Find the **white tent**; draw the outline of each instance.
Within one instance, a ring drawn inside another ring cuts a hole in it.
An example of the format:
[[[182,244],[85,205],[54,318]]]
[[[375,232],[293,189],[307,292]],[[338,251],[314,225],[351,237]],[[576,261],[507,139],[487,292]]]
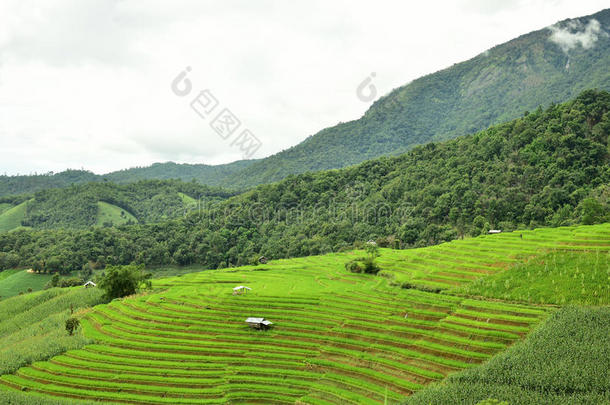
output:
[[[236,295],[245,293],[250,290],[251,290],[251,288],[246,286],[238,286],[233,288],[233,294]]]

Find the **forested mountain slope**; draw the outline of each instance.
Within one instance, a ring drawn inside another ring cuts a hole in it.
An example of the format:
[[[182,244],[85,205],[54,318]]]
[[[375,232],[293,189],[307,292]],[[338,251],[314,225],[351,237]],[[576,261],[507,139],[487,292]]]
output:
[[[74,185],[66,188],[41,190],[33,194],[0,197],[0,204],[10,208],[0,213],[0,231],[7,231],[21,226],[45,229],[58,228],[84,228],[96,225],[109,226],[127,223],[151,223],[180,217],[197,208],[199,204],[209,204],[226,199],[234,193],[192,182],[187,183],[176,180],[147,180],[124,185],[119,185],[108,182]]]
[[[184,264],[197,263],[209,267],[242,264],[261,254],[271,258],[311,255],[341,249],[354,242],[378,239],[380,244],[398,247],[423,246],[457,238],[461,235],[477,235],[491,228],[512,229],[519,227],[555,226],[576,223],[592,224],[609,220],[610,148],[608,141],[610,130],[610,93],[587,91],[572,101],[543,110],[539,109],[519,119],[458,139],[421,146],[399,157],[372,160],[351,168],[292,176],[276,184],[264,185],[181,219],[153,225],[138,225],[77,231],[19,231],[0,235],[0,266],[28,265],[54,257],[67,269],[77,269],[90,260],[102,260],[107,263]]]
[[[444,140],[486,129],[491,124],[503,122],[520,116],[526,111],[555,102],[563,102],[590,88],[610,90],[610,25],[610,8],[590,16],[564,21],[556,25],[565,32],[590,32],[593,41],[587,49],[577,43],[568,51],[565,45],[553,41],[553,29],[545,28],[522,36],[484,52],[474,58],[418,79],[393,91],[373,104],[362,118],[325,129],[292,148],[257,162],[243,172],[231,177],[231,183],[244,186],[278,180],[289,174],[343,167],[386,154],[397,154],[433,140]]]

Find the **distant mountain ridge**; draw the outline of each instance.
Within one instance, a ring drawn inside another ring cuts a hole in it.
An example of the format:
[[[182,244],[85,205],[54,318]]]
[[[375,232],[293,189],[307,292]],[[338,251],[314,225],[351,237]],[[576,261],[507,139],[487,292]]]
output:
[[[41,190],[53,188],[60,188],[92,182],[110,181],[119,184],[125,184],[143,180],[166,180],[175,179],[188,182],[194,180],[200,183],[212,186],[224,186],[223,179],[247,167],[257,160],[243,160],[221,165],[189,164],[178,164],[173,162],[157,163],[147,167],[135,167],[100,175],[84,170],[68,170],[58,173],[53,173],[30,175],[8,176],[0,176],[0,196],[15,195],[33,193]]]
[[[275,182],[292,174],[345,167],[383,155],[396,155],[431,141],[445,140],[472,133],[521,116],[524,111],[567,101],[587,89],[610,90],[610,8],[589,16],[565,20],[554,25],[524,35],[486,51],[471,59],[422,77],[393,91],[375,102],[361,118],[324,129],[295,146],[264,159],[235,162],[218,166],[196,165],[178,165],[170,162],[116,172],[85,181],[98,181],[103,178],[120,183],[144,179],[159,179],[176,178],[186,181],[193,179],[208,185],[245,189],[258,184]],[[47,178],[13,177],[0,177],[0,195],[29,192],[48,187],[58,187],[71,181],[76,171]],[[96,176],[90,173],[81,175],[86,178]],[[30,187],[21,183],[33,183]]]

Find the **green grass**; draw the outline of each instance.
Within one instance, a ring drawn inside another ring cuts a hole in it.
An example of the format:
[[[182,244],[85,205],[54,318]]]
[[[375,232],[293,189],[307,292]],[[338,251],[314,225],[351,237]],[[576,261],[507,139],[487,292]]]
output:
[[[178,194],[185,206],[196,206],[197,204],[197,200],[181,192],[178,193]]]
[[[63,398],[44,396],[38,393],[29,393],[10,390],[5,386],[0,385],[0,403],[4,405],[103,405],[108,403],[93,401],[83,401],[82,399],[74,400]]]
[[[0,271],[0,282],[1,282],[6,279],[23,270],[19,269],[7,269],[9,270]]]
[[[568,307],[557,312],[526,339],[479,367],[451,376],[441,383],[432,385],[406,400],[406,405],[435,405],[456,404],[473,405],[482,400],[489,398],[505,401],[512,405],[603,404],[610,403],[610,368],[607,363],[610,358],[610,308],[584,308]]]
[[[602,282],[610,246],[610,224],[507,233],[451,242],[428,248],[408,250],[380,249],[379,263],[384,272],[376,276],[346,272],[343,264],[364,253],[356,251],[272,261],[264,265],[192,272],[195,268],[159,268],[159,274],[175,274],[171,277],[153,280],[153,292],[100,305],[82,316],[82,338],[96,343],[87,345],[78,340],[77,347],[47,361],[28,362],[14,374],[1,376],[0,386],[68,397],[148,403],[241,403],[256,400],[260,402],[357,404],[362,403],[400,403],[405,397],[462,370],[480,370],[495,361],[495,356],[523,338],[553,311],[553,307],[524,302],[516,296],[503,297],[520,303],[480,298],[473,292],[451,295],[454,290],[473,288],[498,277],[523,278],[523,272],[555,259],[556,267],[551,270],[571,277],[584,271],[596,282]],[[276,324],[270,331],[255,331],[243,323],[249,316],[264,316]],[[537,267],[538,274],[526,281],[529,289],[547,290],[550,274]],[[24,318],[16,305],[3,307],[7,316],[26,322]],[[245,295],[233,295],[232,286],[245,285],[253,289]],[[62,317],[47,316],[41,326],[49,328]],[[31,298],[19,297],[24,308],[37,302],[34,293]],[[585,289],[583,300],[596,298],[595,289]],[[565,380],[566,387],[579,381]]]
[[[80,287],[62,289],[56,288],[15,297],[0,301],[0,374],[11,373],[23,366],[30,364],[34,361],[43,360],[62,353],[67,350],[79,348],[92,341],[79,332],[70,337],[64,329],[66,319],[70,318],[72,309],[77,313],[80,309],[84,309],[102,302],[102,292],[97,289],[87,289]]]
[[[138,222],[136,218],[132,214],[125,210],[117,206],[102,201],[98,201],[98,214],[96,222],[96,226],[102,226],[105,224],[110,223],[114,225],[120,225],[126,223],[131,220],[134,224]]]
[[[6,211],[13,207],[13,205],[8,203],[0,203],[0,215],[4,213]]]
[[[30,273],[26,270],[20,269],[12,269],[0,272],[0,297],[3,299],[15,296],[21,293],[27,293],[30,287],[33,291],[40,291],[53,276],[49,274],[42,274]]]
[[[537,303],[600,305],[610,305],[610,256],[609,252],[569,251],[554,251],[539,257],[535,257],[504,272],[480,279],[460,291],[470,294],[488,297]]]
[[[104,400],[141,400],[149,403],[246,402],[249,397],[269,401],[290,402],[322,396],[340,403],[399,403],[402,398],[457,370],[474,367],[507,347],[548,313],[548,309],[496,303],[491,314],[487,304],[477,305],[478,300],[396,288],[384,278],[346,272],[342,264],[357,252],[270,262],[266,265],[194,273],[152,281],[158,292],[98,306],[82,320],[84,335],[98,343],[18,371],[17,375],[1,377],[5,384],[37,391],[88,398],[94,394]],[[245,326],[244,319],[249,316],[265,316],[277,324],[271,331],[255,331]],[[471,331],[465,333],[442,326],[452,318],[464,319]],[[232,287],[240,284],[251,286],[253,291],[243,296],[232,295]],[[462,314],[491,320],[482,327],[474,320],[463,318]],[[503,338],[490,341],[487,332],[501,333]],[[203,383],[210,378],[216,379],[212,385]],[[515,325],[503,325],[508,319]]]
[[[22,203],[9,209],[5,206],[0,212],[0,232],[5,232],[17,229],[22,227],[21,222],[24,218],[26,211],[27,205],[31,200]]]
[[[454,241],[426,248],[406,250],[392,250],[382,249],[382,255],[378,261],[382,269],[380,274],[398,285],[429,290],[450,291],[463,287],[482,277],[499,273],[517,264],[523,263],[526,258],[544,255],[550,251],[560,252],[582,252],[602,256],[610,251],[610,223],[601,225],[548,228],[480,236],[480,237]]]

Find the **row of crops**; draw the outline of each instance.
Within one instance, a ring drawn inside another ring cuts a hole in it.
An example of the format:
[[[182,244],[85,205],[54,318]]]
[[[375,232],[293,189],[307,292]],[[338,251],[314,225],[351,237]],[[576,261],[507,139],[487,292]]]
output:
[[[274,261],[264,265],[201,272],[154,281],[155,292],[98,306],[82,319],[83,333],[97,343],[21,368],[16,373],[0,377],[5,388],[68,398],[103,400],[122,403],[181,404],[230,403],[301,403],[317,404],[396,403],[427,385],[460,370],[473,369],[527,334],[555,308],[487,300],[424,291],[414,288],[397,288],[396,284],[447,290],[498,272],[529,257],[555,250],[608,252],[609,225],[550,229],[487,236],[444,244],[430,248],[401,251],[382,249],[378,262],[384,271],[377,276],[350,273],[343,268],[346,262],[364,254],[358,251]],[[244,321],[248,317],[264,317],[275,323],[271,330],[251,330]],[[233,286],[246,285],[253,289],[243,295],[233,295]]]
[[[549,251],[596,252],[608,252],[610,248],[610,223],[592,226],[582,226],[555,228],[544,228],[487,235],[472,239],[458,240],[427,248],[402,251],[389,250],[379,259],[384,274],[393,279],[396,283],[443,290],[450,290],[469,283],[483,276],[496,273],[520,262],[525,258]]]
[[[314,282],[339,287],[335,293],[325,292],[316,296],[302,294],[276,295],[255,292],[249,295],[209,294],[223,284],[226,290],[246,277],[266,278],[270,273],[251,271],[232,274],[233,280],[225,278],[225,283],[198,283],[204,276],[190,277],[178,291],[133,298],[98,307],[83,322],[87,336],[95,338],[98,343],[21,369],[14,375],[2,376],[2,383],[18,389],[85,399],[96,398],[121,402],[146,403],[206,403],[247,402],[254,398],[262,402],[293,403],[298,399],[307,403],[364,403],[379,402],[398,403],[401,398],[454,371],[472,367],[484,361],[522,336],[547,313],[547,309],[472,300],[415,291],[369,290],[354,284],[362,276],[333,280],[336,276],[314,278]],[[251,330],[243,321],[247,316],[263,316],[273,320],[277,327],[268,331]],[[274,274],[267,282],[268,288],[273,288]]]

